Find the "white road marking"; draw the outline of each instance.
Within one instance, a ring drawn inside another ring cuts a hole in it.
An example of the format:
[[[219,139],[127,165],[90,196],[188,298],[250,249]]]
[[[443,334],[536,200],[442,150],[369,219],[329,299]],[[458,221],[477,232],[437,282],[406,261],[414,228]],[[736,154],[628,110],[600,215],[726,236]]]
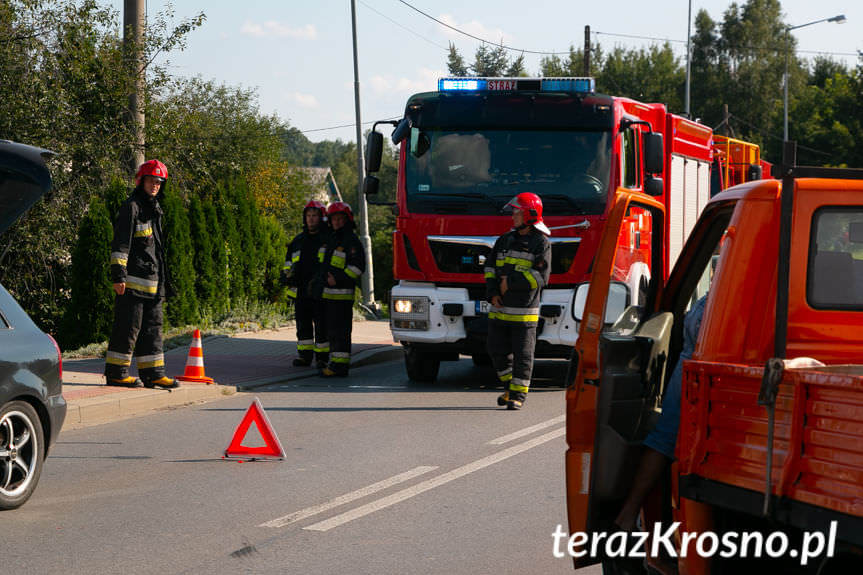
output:
[[[545,428],[564,422],[566,417],[567,416],[563,415],[509,434],[489,441],[488,444],[495,445],[500,445],[520,438]]]
[[[561,428],[480,459],[387,496],[331,518],[303,528],[304,530],[325,531],[393,505],[489,466],[557,438],[565,435],[565,428]]]
[[[269,527],[278,528],[329,510],[377,492],[437,469],[437,466],[420,466],[413,469],[338,497],[319,505],[313,506],[261,524],[259,527]]]

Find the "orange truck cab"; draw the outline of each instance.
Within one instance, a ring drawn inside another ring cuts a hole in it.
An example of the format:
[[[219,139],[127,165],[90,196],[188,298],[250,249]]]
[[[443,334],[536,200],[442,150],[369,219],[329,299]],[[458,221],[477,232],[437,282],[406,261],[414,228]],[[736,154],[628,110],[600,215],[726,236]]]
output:
[[[736,186],[710,198],[669,275],[662,271],[663,259],[654,257],[645,306],[627,306],[624,269],[614,263],[627,257],[619,239],[633,213],[652,221],[652,245],[662,245],[664,206],[642,193],[618,190],[599,244],[580,324],[567,395],[567,498],[571,555],[577,567],[601,562],[606,573],[630,572],[595,536],[617,541],[614,521],[631,490],[647,436],[661,414],[663,394],[682,350],[684,314],[701,296],[708,295],[692,359],[684,361],[675,462],[642,507],[640,528],[648,537],[642,558],[655,572],[670,573],[804,573],[863,572],[863,368],[863,338],[863,170],[794,167],[792,147],[787,147],[782,180],[759,180]],[[650,546],[651,540],[671,529],[673,545]],[[798,368],[788,358],[814,358],[801,363],[824,366]]]

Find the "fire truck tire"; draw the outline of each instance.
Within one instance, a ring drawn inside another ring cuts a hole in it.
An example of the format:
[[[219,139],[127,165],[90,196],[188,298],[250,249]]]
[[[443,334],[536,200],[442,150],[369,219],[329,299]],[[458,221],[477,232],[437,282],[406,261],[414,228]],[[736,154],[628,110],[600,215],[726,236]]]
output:
[[[439,372],[440,362],[440,358],[434,355],[412,347],[405,347],[405,364],[409,380],[413,382],[428,383],[435,381]]]

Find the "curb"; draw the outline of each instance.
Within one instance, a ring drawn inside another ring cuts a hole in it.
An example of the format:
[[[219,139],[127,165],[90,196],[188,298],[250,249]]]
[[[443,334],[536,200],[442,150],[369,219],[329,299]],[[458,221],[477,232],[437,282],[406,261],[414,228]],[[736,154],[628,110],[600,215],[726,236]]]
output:
[[[104,396],[98,396],[67,401],[67,412],[61,432],[127,419],[155,411],[180,407],[214,400],[233,395],[239,392],[256,389],[279,383],[318,376],[318,369],[307,369],[295,373],[261,379],[234,386],[215,384],[184,383],[177,390],[162,390],[156,389],[123,391]],[[402,348],[391,345],[384,345],[357,352],[352,358],[351,367],[356,368],[397,360],[403,357]]]
[[[117,421],[157,410],[175,408],[233,395],[238,391],[235,387],[216,384],[185,384],[175,390],[132,390],[115,393],[108,396],[99,396],[68,401],[66,416],[61,431],[76,429]]]

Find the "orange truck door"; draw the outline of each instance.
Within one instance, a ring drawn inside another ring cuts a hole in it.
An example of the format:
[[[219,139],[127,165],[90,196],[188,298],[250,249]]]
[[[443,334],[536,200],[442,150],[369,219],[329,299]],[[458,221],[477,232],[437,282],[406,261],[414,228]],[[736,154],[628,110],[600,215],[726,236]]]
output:
[[[647,295],[638,291],[656,292],[661,288],[665,242],[663,235],[665,213],[662,205],[651,197],[620,189],[615,196],[592,269],[591,281],[584,300],[584,293],[576,294],[576,301],[585,301],[582,313],[575,316],[580,320],[578,340],[575,349],[577,368],[567,391],[567,449],[566,458],[567,499],[570,534],[609,531],[620,502],[625,496],[638,459],[637,454],[641,441],[656,421],[655,402],[661,392],[672,322],[671,313],[648,317]],[[602,559],[589,552],[573,558],[576,567],[592,564]],[[650,269],[648,281],[633,281],[633,272]],[[638,233],[633,232],[636,221]]]

